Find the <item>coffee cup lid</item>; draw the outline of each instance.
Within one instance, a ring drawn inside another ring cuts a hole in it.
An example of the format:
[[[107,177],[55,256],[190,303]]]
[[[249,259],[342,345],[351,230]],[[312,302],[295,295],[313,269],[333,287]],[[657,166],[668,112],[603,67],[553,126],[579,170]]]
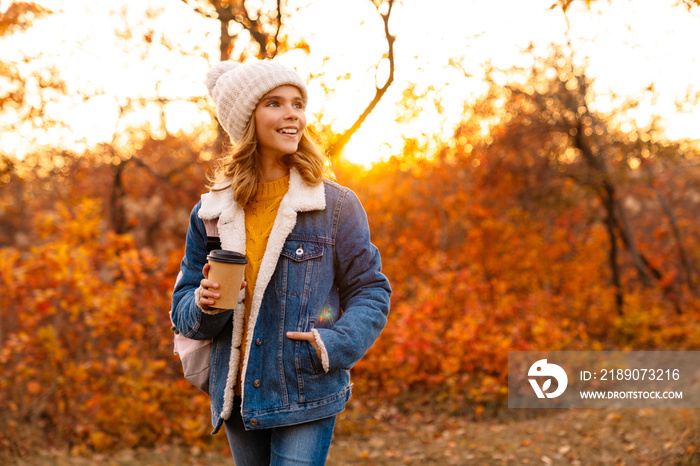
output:
[[[219,249],[211,251],[207,257],[207,259],[217,262],[232,264],[247,264],[248,262],[245,255],[232,251]]]

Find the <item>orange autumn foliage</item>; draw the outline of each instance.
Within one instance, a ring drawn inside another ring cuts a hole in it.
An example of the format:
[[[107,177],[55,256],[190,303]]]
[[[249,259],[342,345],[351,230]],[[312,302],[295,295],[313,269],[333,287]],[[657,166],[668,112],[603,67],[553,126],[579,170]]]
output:
[[[394,291],[388,325],[376,344],[353,370],[356,398],[407,407],[428,401],[441,409],[478,414],[503,406],[506,395],[508,350],[694,349],[700,348],[700,297],[685,279],[654,191],[647,183],[628,175],[619,192],[646,209],[630,216],[636,227],[638,246],[667,275],[653,286],[642,286],[627,255],[621,254],[625,303],[624,313],[617,313],[608,262],[609,242],[595,198],[522,147],[510,144],[508,127],[495,128],[493,143],[447,146],[430,159],[419,156],[422,150],[409,144],[405,158],[379,163],[369,172],[338,164],[337,180],[355,190],[366,208],[374,241],[382,253],[383,267]],[[211,439],[208,398],[183,380],[178,360],[173,354],[169,319],[170,295],[182,254],[187,216],[203,186],[204,160],[188,164],[191,174],[176,173],[179,196],[170,196],[153,173],[170,164],[167,153],[193,157],[186,140],[149,141],[122,174],[125,187],[119,204],[106,188],[115,163],[91,158],[67,161],[68,172],[38,179],[29,173],[0,193],[9,227],[0,259],[0,450],[22,452],[38,446],[68,446],[76,453],[169,443],[226,446],[223,434]],[[679,165],[658,166],[655,188],[671,194],[686,251],[700,258],[700,210],[693,207],[700,179],[693,167],[682,164],[698,156],[678,145]],[[124,233],[114,233],[109,205],[123,205]],[[17,223],[22,212],[12,207],[11,196],[21,192],[27,223]],[[672,283],[683,313],[676,313],[664,282]],[[467,124],[458,129],[455,140],[472,137]]]
[[[516,152],[503,156],[495,143],[470,153],[445,149],[437,160],[391,161],[374,167],[360,179],[338,175],[359,192],[367,209],[374,240],[383,254],[385,271],[394,289],[392,313],[382,337],[355,369],[357,390],[408,403],[439,401],[445,409],[480,413],[483,407],[503,403],[507,394],[507,351],[541,350],[696,349],[700,346],[700,331],[693,323],[700,315],[700,299],[696,291],[677,280],[684,313],[677,315],[661,284],[648,288],[638,284],[629,264],[625,266],[626,307],[622,316],[616,313],[614,290],[610,282],[608,255],[609,243],[602,224],[595,222],[598,206],[567,179],[551,179],[549,198],[539,200],[526,177],[536,176],[536,170],[520,171],[521,153]],[[644,250],[665,261],[664,268],[675,266],[672,241],[648,242],[642,235]],[[689,226],[697,219],[693,210],[677,209],[688,225],[686,243],[698,254],[698,230]],[[658,213],[635,219],[642,234],[659,227]],[[655,198],[655,193],[636,183],[626,188],[638,199]],[[680,179],[666,176],[665,181],[672,184]],[[532,183],[545,183],[546,173]]]
[[[208,399],[187,386],[171,353],[172,337],[167,313],[170,298],[167,290],[172,288],[179,261],[179,251],[168,257],[157,257],[137,244],[127,235],[117,235],[101,228],[101,201],[93,198],[82,198],[69,205],[59,202],[53,212],[36,214],[30,227],[45,241],[23,250],[3,249],[0,253],[0,272],[3,284],[0,307],[3,311],[3,338],[0,353],[0,385],[3,431],[0,435],[0,446],[21,449],[27,430],[33,427],[46,432],[48,444],[68,444],[77,452],[89,450],[104,451],[119,447],[151,445],[177,438],[192,444],[207,436]],[[185,422],[176,414],[187,410],[189,422]]]

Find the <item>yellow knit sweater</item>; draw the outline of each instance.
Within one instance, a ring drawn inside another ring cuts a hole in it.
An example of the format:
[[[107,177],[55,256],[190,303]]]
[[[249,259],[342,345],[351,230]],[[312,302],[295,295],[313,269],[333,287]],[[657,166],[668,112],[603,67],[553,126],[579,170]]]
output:
[[[248,261],[245,271],[245,279],[247,283],[245,294],[244,336],[241,348],[241,355],[235,392],[236,396],[241,394],[241,378],[244,356],[246,352],[246,345],[245,336],[247,332],[252,296],[258,273],[266,248],[269,236],[282,199],[288,190],[289,184],[289,175],[278,180],[264,183],[259,183],[255,199],[245,208],[246,254]]]

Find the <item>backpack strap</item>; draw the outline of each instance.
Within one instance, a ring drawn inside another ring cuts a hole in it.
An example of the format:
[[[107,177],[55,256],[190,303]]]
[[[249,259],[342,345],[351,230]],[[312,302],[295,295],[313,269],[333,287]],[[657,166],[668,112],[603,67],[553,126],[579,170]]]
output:
[[[207,235],[206,247],[207,253],[210,253],[212,250],[221,249],[221,245],[219,235],[217,223],[218,223],[218,217],[213,219],[203,219],[203,221]],[[206,193],[201,195],[202,203],[208,194],[208,193]]]

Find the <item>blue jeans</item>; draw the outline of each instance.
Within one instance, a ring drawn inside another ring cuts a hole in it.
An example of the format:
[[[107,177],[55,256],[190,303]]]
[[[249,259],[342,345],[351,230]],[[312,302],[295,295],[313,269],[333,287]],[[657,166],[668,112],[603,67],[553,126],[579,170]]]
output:
[[[259,430],[245,431],[240,412],[241,397],[235,397],[233,411],[229,419],[224,422],[227,437],[236,466],[325,465],[333,433],[335,421],[335,416],[299,424]]]

